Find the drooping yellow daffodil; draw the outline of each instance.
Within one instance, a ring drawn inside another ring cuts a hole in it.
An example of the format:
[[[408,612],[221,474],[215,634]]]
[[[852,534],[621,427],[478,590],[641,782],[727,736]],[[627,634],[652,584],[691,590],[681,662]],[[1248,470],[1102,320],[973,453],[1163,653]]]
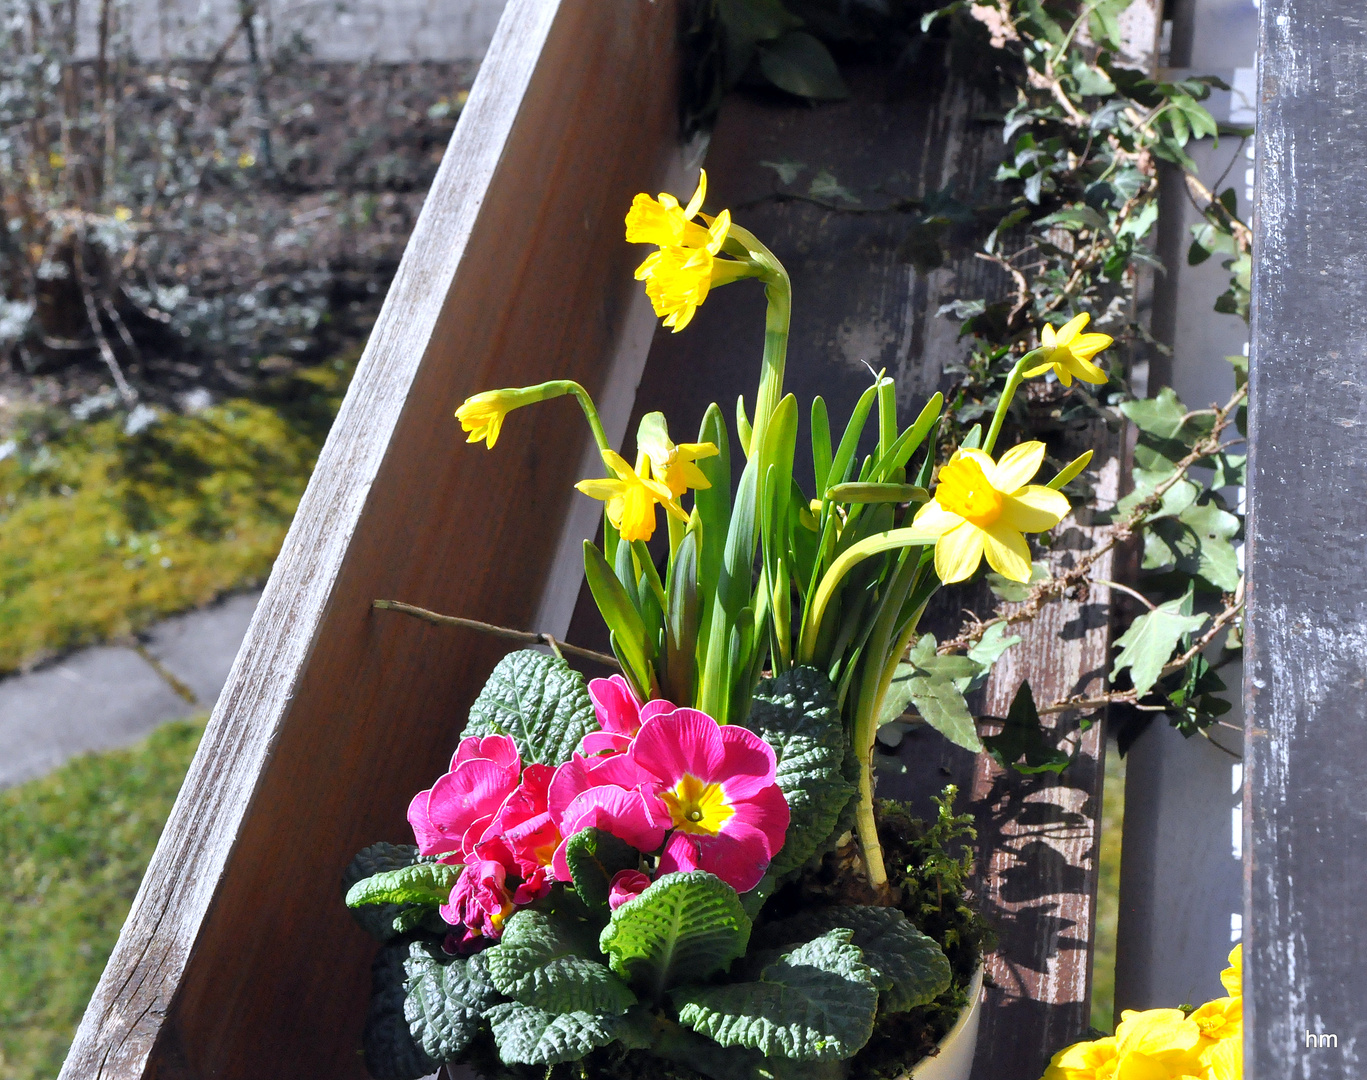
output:
[[[676,444],[669,439],[663,416],[657,412],[644,417],[638,433],[638,450],[647,457],[653,479],[665,485],[676,500],[688,489],[706,489],[711,487],[710,482],[696,464],[697,460],[717,456],[719,449],[711,442]]]
[[[913,521],[913,527],[935,539],[935,569],[944,585],[967,579],[976,571],[984,553],[990,566],[1005,577],[1023,583],[1031,578],[1030,550],[1023,533],[1045,531],[1055,526],[1070,510],[1067,498],[1057,491],[1041,485],[1029,484],[1043,462],[1044,444],[1036,441],[1021,444],[1006,452],[997,463],[982,450],[961,449],[941,468],[933,499],[922,506]]]
[[[473,443],[485,440],[489,449],[494,447],[507,413],[536,399],[519,389],[502,389],[482,392],[466,400],[457,410],[455,414],[465,432],[470,433],[466,442]]]
[[[1221,983],[1231,997],[1242,997],[1242,943],[1239,943],[1228,955],[1229,968],[1225,969],[1220,975]]]
[[[731,228],[731,218],[727,209],[713,219],[699,213],[706,190],[706,171],[700,174],[699,186],[685,208],[672,196],[664,192],[656,199],[642,193],[636,196],[626,218],[626,237],[629,242],[658,244],[659,250],[650,254],[635,271],[635,278],[646,282],[647,293],[657,316],[677,333],[688,324],[713,287],[758,273],[749,262],[717,257]],[[707,226],[696,223],[696,217],[701,217]]]
[[[701,169],[698,186],[686,207],[681,208],[677,198],[668,193],[661,193],[657,199],[643,193],[636,195],[626,217],[626,238],[629,243],[653,244],[662,247],[703,247],[710,241],[709,229],[692,221],[699,212],[706,193],[706,172]]]
[[[1044,327],[1041,335],[1042,363],[1023,372],[1025,377],[1032,377],[1053,370],[1063,386],[1070,386],[1074,377],[1091,384],[1105,384],[1108,380],[1107,374],[1091,362],[1094,356],[1111,345],[1114,339],[1104,333],[1081,333],[1091,318],[1085,311],[1057,329],[1050,325]]]
[[[578,490],[593,498],[605,501],[607,516],[625,541],[650,540],[656,525],[655,505],[660,503],[668,513],[686,522],[689,517],[674,500],[669,488],[645,474],[649,467],[643,460],[641,471],[633,469],[618,453],[604,449],[601,457],[615,477],[580,481],[575,485]]]

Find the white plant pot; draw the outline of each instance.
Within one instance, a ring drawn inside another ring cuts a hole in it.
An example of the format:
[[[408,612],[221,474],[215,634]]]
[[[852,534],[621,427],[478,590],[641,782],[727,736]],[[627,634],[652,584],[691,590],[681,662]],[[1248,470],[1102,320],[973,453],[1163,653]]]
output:
[[[951,1029],[938,1044],[934,1054],[923,1059],[899,1080],[969,1080],[975,1055],[981,1010],[984,969],[980,960],[968,987],[968,1004]]]

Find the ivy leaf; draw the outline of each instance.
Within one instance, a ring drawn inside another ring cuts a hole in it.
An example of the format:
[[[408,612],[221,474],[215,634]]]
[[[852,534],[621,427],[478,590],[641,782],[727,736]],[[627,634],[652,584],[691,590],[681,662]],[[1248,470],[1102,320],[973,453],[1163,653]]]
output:
[[[346,906],[353,908],[367,905],[388,904],[411,904],[429,908],[437,907],[447,902],[454,884],[461,871],[461,867],[435,862],[423,862],[377,873],[355,883],[346,894]]]
[[[583,676],[561,659],[529,649],[513,652],[498,663],[472,707],[464,736],[510,735],[514,740],[524,764],[535,763],[557,765],[569,760],[584,735],[599,728]]]
[[[839,927],[789,952],[764,968],[758,981],[714,987],[689,987],[673,992],[681,1023],[713,1039],[722,1046],[744,1046],[770,1056],[801,1060],[833,1060],[851,1057],[870,1039],[879,996],[874,970],[864,961],[862,951],[852,943],[853,930]]]
[[[1041,724],[1028,680],[1024,680],[1018,689],[1005,719],[998,720],[1004,726],[999,734],[982,738],[984,745],[1002,768],[1010,768],[1027,775],[1048,772],[1059,773],[1071,763],[1073,757],[1051,743]]]
[[[759,67],[766,79],[779,88],[793,94],[815,100],[843,100],[849,96],[849,92],[828,49],[817,38],[801,30],[790,30],[774,41],[761,44],[758,48]]]
[[[484,953],[467,958],[449,955],[433,943],[414,941],[409,944],[403,969],[407,977],[407,992],[403,1009],[409,1032],[428,1057],[437,1062],[450,1062],[462,1054],[478,1031],[483,1013],[500,999],[489,977]]]
[[[608,911],[611,879],[621,870],[638,868],[640,860],[639,852],[625,841],[597,828],[588,828],[570,837],[566,846],[566,859],[571,871],[574,888],[585,905],[605,915]]]
[[[838,824],[842,811],[856,795],[856,789],[843,774],[847,740],[832,686],[821,671],[808,667],[797,667],[777,678],[762,681],[755,690],[752,707],[743,725],[770,744],[777,758],[776,780],[788,803],[791,818],[783,846],[770,864],[769,873],[777,878],[803,865],[824,846]]]
[[[1155,398],[1123,402],[1118,409],[1143,432],[1160,440],[1178,440],[1189,445],[1213,431],[1214,419],[1211,415],[1188,416],[1188,410],[1171,387],[1163,387]]]
[[[1207,615],[1192,615],[1193,586],[1189,584],[1183,597],[1166,602],[1136,619],[1127,631],[1116,643],[1122,650],[1116,659],[1111,675],[1112,680],[1123,670],[1129,669],[1136,694],[1141,698],[1151,690],[1179,642],[1187,635],[1199,629],[1207,621]]]
[[[940,656],[936,654],[936,639],[928,633],[920,639],[910,652],[908,659],[899,664],[884,701],[880,724],[897,719],[911,704],[927,723],[955,744],[975,752],[982,749],[974,721],[957,680],[970,680],[983,670],[982,665],[965,656]]]
[[[409,949],[407,942],[395,942],[383,946],[373,961],[371,971],[372,993],[362,1034],[362,1050],[366,1069],[375,1080],[417,1080],[436,1071],[441,1064],[426,1053],[412,1034],[406,1017],[405,962]]]
[[[980,666],[982,673],[986,673],[1003,653],[1023,640],[1019,635],[1009,635],[1009,623],[995,623],[986,630],[978,642],[967,653],[968,658]],[[968,687],[961,684],[960,688],[966,691]]]
[[[752,926],[734,889],[711,874],[701,871],[665,874],[636,897],[618,907],[600,936],[600,948],[608,956],[611,970],[657,998],[680,982],[699,981],[729,966],[734,959],[744,954]]]
[[[580,1011],[557,1014],[532,1006],[513,1002],[495,1005],[486,1011],[485,1017],[490,1023],[499,1056],[504,1064],[549,1065],[579,1060],[595,1049],[615,1041],[627,1026],[625,1018],[610,1014],[598,1014]]]
[[[1145,530],[1145,543],[1142,567],[1148,570],[1174,569],[1183,574],[1202,577],[1218,588],[1230,593],[1237,587],[1240,577],[1237,552],[1231,541],[1242,527],[1239,518],[1223,509],[1213,501],[1189,506],[1175,517],[1151,522]]]
[[[1047,565],[1039,560],[1031,563],[1031,572],[1030,581],[1023,583],[1010,579],[994,571],[989,572],[986,576],[990,590],[1000,599],[1007,602],[1022,602],[1028,597],[1031,586],[1050,577]]]
[[[765,926],[762,937],[765,942],[786,943],[807,940],[836,928],[850,929],[853,934],[851,942],[863,952],[863,961],[871,967],[880,992],[879,1013],[906,1011],[931,1001],[949,986],[952,975],[950,963],[940,946],[911,923],[899,908],[856,905],[797,915]]]
[[[531,1005],[555,1014],[577,1012],[621,1014],[637,1001],[634,994],[608,968],[584,955],[587,950],[570,929],[542,911],[522,910],[507,921],[500,943],[484,952],[491,982],[501,993],[525,1005]]]

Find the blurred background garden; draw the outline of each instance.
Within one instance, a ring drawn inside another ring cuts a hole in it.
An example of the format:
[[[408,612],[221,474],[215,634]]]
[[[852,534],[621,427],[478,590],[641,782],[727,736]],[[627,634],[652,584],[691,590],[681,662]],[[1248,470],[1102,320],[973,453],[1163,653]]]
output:
[[[385,3],[230,0],[0,0],[0,420],[0,1080],[54,1077],[128,909],[197,744],[235,639],[219,627],[210,664],[187,629],[175,654],[162,621],[179,613],[225,611],[224,598],[246,599],[230,612],[238,638],[253,595],[269,572],[461,110],[502,5],[501,0],[408,0]],[[1108,776],[1093,1023],[1109,1030],[1123,784],[1113,751]],[[142,705],[111,675],[126,658],[168,703],[129,721]],[[41,736],[63,733],[46,758]]]

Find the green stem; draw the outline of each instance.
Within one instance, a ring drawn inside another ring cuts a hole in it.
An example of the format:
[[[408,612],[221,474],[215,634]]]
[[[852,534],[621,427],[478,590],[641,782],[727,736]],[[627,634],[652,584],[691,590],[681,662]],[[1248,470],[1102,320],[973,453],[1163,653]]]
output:
[[[1037,359],[1040,350],[1032,350],[1020,358],[1012,368],[1005,388],[997,405],[989,431],[981,448],[988,454],[992,453],[1007,412],[1017,390],[1024,380],[1024,370]]]
[[[772,252],[747,230],[732,223],[728,239],[734,240],[744,247],[750,260],[757,267],[764,282],[767,302],[764,348],[750,446],[743,448],[750,457],[763,446],[764,435],[770,418],[782,398],[791,315],[791,284],[786,270]]]
[[[573,395],[579,403],[592,431],[596,443],[600,451],[611,449],[595,405],[591,397],[581,385],[571,380],[558,380],[544,385],[564,388],[558,391],[562,394],[567,393]]]

